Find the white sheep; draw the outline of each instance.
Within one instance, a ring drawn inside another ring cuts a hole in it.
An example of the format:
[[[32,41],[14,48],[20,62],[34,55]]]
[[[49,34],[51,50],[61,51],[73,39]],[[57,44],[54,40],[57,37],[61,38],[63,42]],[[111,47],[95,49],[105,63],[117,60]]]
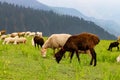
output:
[[[30,32],[32,33],[29,33],[28,37],[33,36],[35,36],[36,33],[34,32]]]
[[[19,38],[15,38],[14,44],[24,43],[25,44],[27,40],[25,37],[17,37]]]
[[[18,33],[16,32],[14,32],[8,35],[11,37],[14,37],[18,36]]]
[[[27,36],[32,32],[28,31],[26,33],[25,31],[25,36]]]
[[[1,35],[0,40],[5,40],[3,39],[7,38],[7,35]]]
[[[13,39],[13,37],[9,37],[5,38],[2,44],[5,44],[14,43],[16,38],[18,38],[18,36],[14,37]]]
[[[36,32],[37,35],[41,37],[42,37],[42,32]]]
[[[20,37],[24,37],[25,36],[25,32],[18,32],[18,36]]]
[[[117,62],[120,62],[120,54],[116,59]]]
[[[53,53],[55,53],[55,48],[56,49],[63,47],[67,40],[71,35],[69,34],[52,34],[45,42],[42,47],[41,52],[42,56],[45,57],[46,57],[46,54],[47,48],[52,48],[54,51]]]

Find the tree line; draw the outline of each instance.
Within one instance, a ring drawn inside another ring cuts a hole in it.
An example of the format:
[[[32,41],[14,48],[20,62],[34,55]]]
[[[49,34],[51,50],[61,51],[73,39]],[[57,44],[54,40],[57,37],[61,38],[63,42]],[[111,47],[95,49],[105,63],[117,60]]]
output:
[[[0,2],[0,29],[6,29],[8,33],[24,31],[39,31],[43,32],[43,35],[48,36],[54,33],[63,33],[78,34],[82,32],[90,32],[96,34],[102,39],[113,39],[117,38],[113,35],[107,32],[103,29],[97,25],[93,22],[84,20],[83,18],[79,18],[74,16],[62,15],[55,13],[52,11],[47,11],[34,9],[27,7],[29,8],[25,8],[25,7],[12,4],[9,4],[4,2]]]

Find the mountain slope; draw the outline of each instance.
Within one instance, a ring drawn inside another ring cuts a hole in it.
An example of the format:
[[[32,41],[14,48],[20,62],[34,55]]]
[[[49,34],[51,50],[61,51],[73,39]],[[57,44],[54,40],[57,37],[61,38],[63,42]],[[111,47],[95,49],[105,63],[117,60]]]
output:
[[[109,32],[110,33],[116,36],[119,36],[120,34],[120,30],[119,32],[120,29],[120,25],[115,22],[111,20],[109,20],[97,19],[90,17],[88,17],[84,15],[78,11],[74,9],[70,8],[63,8],[55,7],[57,8],[53,8],[53,11],[57,12],[56,13],[68,15],[74,16],[85,19],[85,20],[92,21],[98,25],[102,28]]]
[[[10,4],[4,3],[0,3],[0,13],[1,11],[0,18],[0,30],[2,29],[6,29],[8,33],[14,32],[27,31],[39,31],[43,32],[43,34],[47,36],[52,34],[55,33],[63,33],[78,34],[82,32],[90,32],[96,34],[102,39],[116,39],[116,37],[110,34],[103,29],[97,25],[90,21],[87,21],[81,18],[81,19],[77,17],[64,15],[59,15],[53,12],[54,11],[50,11],[36,10],[31,8],[27,8],[16,6]]]
[[[26,7],[30,7],[36,9],[50,10],[52,9],[48,6],[41,3],[36,0],[0,0],[2,2],[6,2],[17,5]]]
[[[101,20],[93,18],[88,17],[84,15],[78,11],[74,9],[70,8],[66,8],[56,7],[52,7],[45,5],[41,3],[36,0],[0,0],[2,2],[6,2],[18,5],[21,5],[26,7],[30,7],[36,9],[48,10],[52,10],[56,13],[67,15],[76,16],[80,18],[82,18],[86,20],[95,22],[95,23],[110,33],[116,36],[120,35],[120,32],[118,30],[120,30],[120,25],[119,25],[116,23],[112,21],[108,22],[110,21],[105,20]],[[117,27],[117,30],[116,29],[115,27]]]

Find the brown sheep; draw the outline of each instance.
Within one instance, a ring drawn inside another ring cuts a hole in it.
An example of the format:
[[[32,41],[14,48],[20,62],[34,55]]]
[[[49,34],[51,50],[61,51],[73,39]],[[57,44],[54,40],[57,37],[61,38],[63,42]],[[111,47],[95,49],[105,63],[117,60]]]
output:
[[[117,47],[118,51],[119,49],[119,42],[117,41],[110,43],[108,50],[112,51],[113,46],[114,47]]]
[[[6,30],[1,30],[0,32],[0,36],[6,33]]]
[[[41,46],[41,48],[44,43],[44,39],[41,37],[37,35],[35,35],[33,39],[35,48],[37,44],[38,49],[40,45]]]
[[[99,43],[100,39],[98,38],[99,37],[91,33],[87,33],[86,32],[82,33],[78,35],[74,35],[68,38],[67,42],[65,44],[62,49],[55,54],[55,57],[58,64],[62,58],[62,57],[66,51],[70,51],[71,52],[70,61],[70,63],[74,54],[75,51],[76,53],[76,55],[78,59],[78,62],[80,62],[79,54],[78,51],[80,50],[86,52],[89,50],[92,57],[91,62],[90,60],[90,65],[92,65],[94,60],[94,66],[96,66],[97,61],[96,58],[96,53],[94,49],[95,46]]]

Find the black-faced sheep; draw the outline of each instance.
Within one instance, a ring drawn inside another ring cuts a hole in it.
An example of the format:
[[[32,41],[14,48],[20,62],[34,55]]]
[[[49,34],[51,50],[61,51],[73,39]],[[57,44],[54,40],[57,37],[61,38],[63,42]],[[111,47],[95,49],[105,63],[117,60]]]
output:
[[[90,33],[89,33],[83,32],[85,33],[82,33],[78,35],[74,35],[68,38],[67,42],[65,44],[62,49],[55,54],[56,60],[58,64],[62,58],[62,57],[66,51],[70,51],[71,52],[70,61],[70,63],[74,54],[75,51],[76,53],[76,55],[78,59],[78,62],[80,62],[79,53],[78,52],[79,50],[84,51],[85,51],[85,52],[89,50],[92,57],[91,62],[90,60],[90,65],[92,65],[94,60],[94,66],[96,66],[97,61],[96,58],[96,53],[94,49],[94,47],[98,44],[100,40],[99,37],[94,34]]]
[[[33,39],[34,44],[35,48],[37,44],[38,49],[40,45],[42,48],[43,43],[44,45],[44,40],[41,36],[35,35]]]
[[[115,41],[115,42],[110,43],[108,50],[112,51],[113,46],[114,47],[117,47],[118,51],[119,49],[119,42]]]
[[[59,48],[63,47],[67,40],[71,35],[69,34],[52,34],[45,42],[42,47],[41,51],[42,57],[46,57],[46,54],[47,48],[52,48],[54,52],[53,52],[55,55],[55,49],[59,49]]]

